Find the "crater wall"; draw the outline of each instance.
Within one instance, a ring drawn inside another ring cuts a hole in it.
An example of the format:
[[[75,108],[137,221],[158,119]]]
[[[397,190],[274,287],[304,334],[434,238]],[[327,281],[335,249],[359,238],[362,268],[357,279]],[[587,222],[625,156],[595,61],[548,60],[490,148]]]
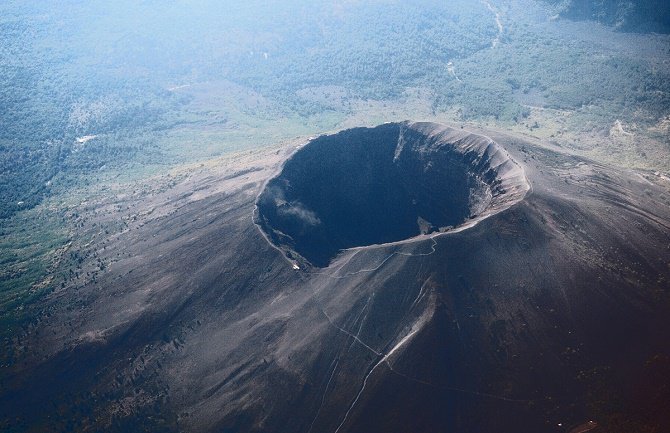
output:
[[[301,258],[316,266],[323,267],[342,249],[400,241],[436,232],[445,232],[496,212],[522,198],[529,187],[522,170],[503,148],[489,138],[437,124],[401,122],[384,124],[374,128],[354,128],[313,140],[295,153],[285,164],[281,172],[267,183],[257,202],[257,221],[273,243],[285,251],[290,258]]]

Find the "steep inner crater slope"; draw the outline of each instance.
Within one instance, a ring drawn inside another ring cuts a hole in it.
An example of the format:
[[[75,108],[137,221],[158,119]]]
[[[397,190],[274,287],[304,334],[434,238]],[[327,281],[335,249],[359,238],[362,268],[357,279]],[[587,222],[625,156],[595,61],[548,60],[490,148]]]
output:
[[[341,249],[400,241],[435,232],[444,232],[476,221],[501,210],[521,199],[529,188],[522,169],[499,144],[486,137],[432,123],[403,123],[387,123],[374,128],[355,128],[315,139],[299,150],[286,162],[280,174],[270,180],[258,198],[256,220],[271,241],[285,252],[288,257],[320,267],[326,266]]]

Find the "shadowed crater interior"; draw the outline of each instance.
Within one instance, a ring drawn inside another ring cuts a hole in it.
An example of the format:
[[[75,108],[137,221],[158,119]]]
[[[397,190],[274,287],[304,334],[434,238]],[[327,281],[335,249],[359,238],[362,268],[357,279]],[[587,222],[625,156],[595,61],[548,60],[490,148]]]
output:
[[[285,164],[280,174],[269,181],[258,198],[256,220],[272,242],[293,259],[304,259],[316,266],[325,267],[339,251],[346,248],[399,241],[437,231],[446,231],[503,209],[522,198],[529,187],[522,170],[501,146],[486,137],[432,123],[403,123],[387,123],[374,128],[355,128],[315,139],[297,151]]]

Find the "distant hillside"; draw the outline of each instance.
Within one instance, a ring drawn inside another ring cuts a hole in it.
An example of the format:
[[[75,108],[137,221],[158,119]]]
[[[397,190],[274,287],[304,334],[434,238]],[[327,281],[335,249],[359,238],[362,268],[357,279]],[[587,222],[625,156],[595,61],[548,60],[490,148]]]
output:
[[[670,33],[670,3],[666,0],[644,0],[640,1],[620,0],[545,0],[549,3],[559,7],[561,16],[572,19],[582,20],[586,19],[595,20],[604,24],[614,26],[621,30],[626,31]]]

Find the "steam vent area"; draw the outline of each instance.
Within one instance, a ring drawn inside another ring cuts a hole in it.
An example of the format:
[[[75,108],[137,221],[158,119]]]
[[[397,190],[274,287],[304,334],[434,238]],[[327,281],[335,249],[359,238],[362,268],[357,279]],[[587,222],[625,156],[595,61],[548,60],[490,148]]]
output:
[[[270,180],[258,198],[257,221],[270,240],[289,257],[319,267],[325,267],[342,249],[401,241],[436,232],[445,232],[468,225],[500,211],[521,200],[529,189],[522,167],[498,144],[487,137],[433,123],[386,123],[373,128],[355,128],[315,139],[294,153],[277,176]]]

